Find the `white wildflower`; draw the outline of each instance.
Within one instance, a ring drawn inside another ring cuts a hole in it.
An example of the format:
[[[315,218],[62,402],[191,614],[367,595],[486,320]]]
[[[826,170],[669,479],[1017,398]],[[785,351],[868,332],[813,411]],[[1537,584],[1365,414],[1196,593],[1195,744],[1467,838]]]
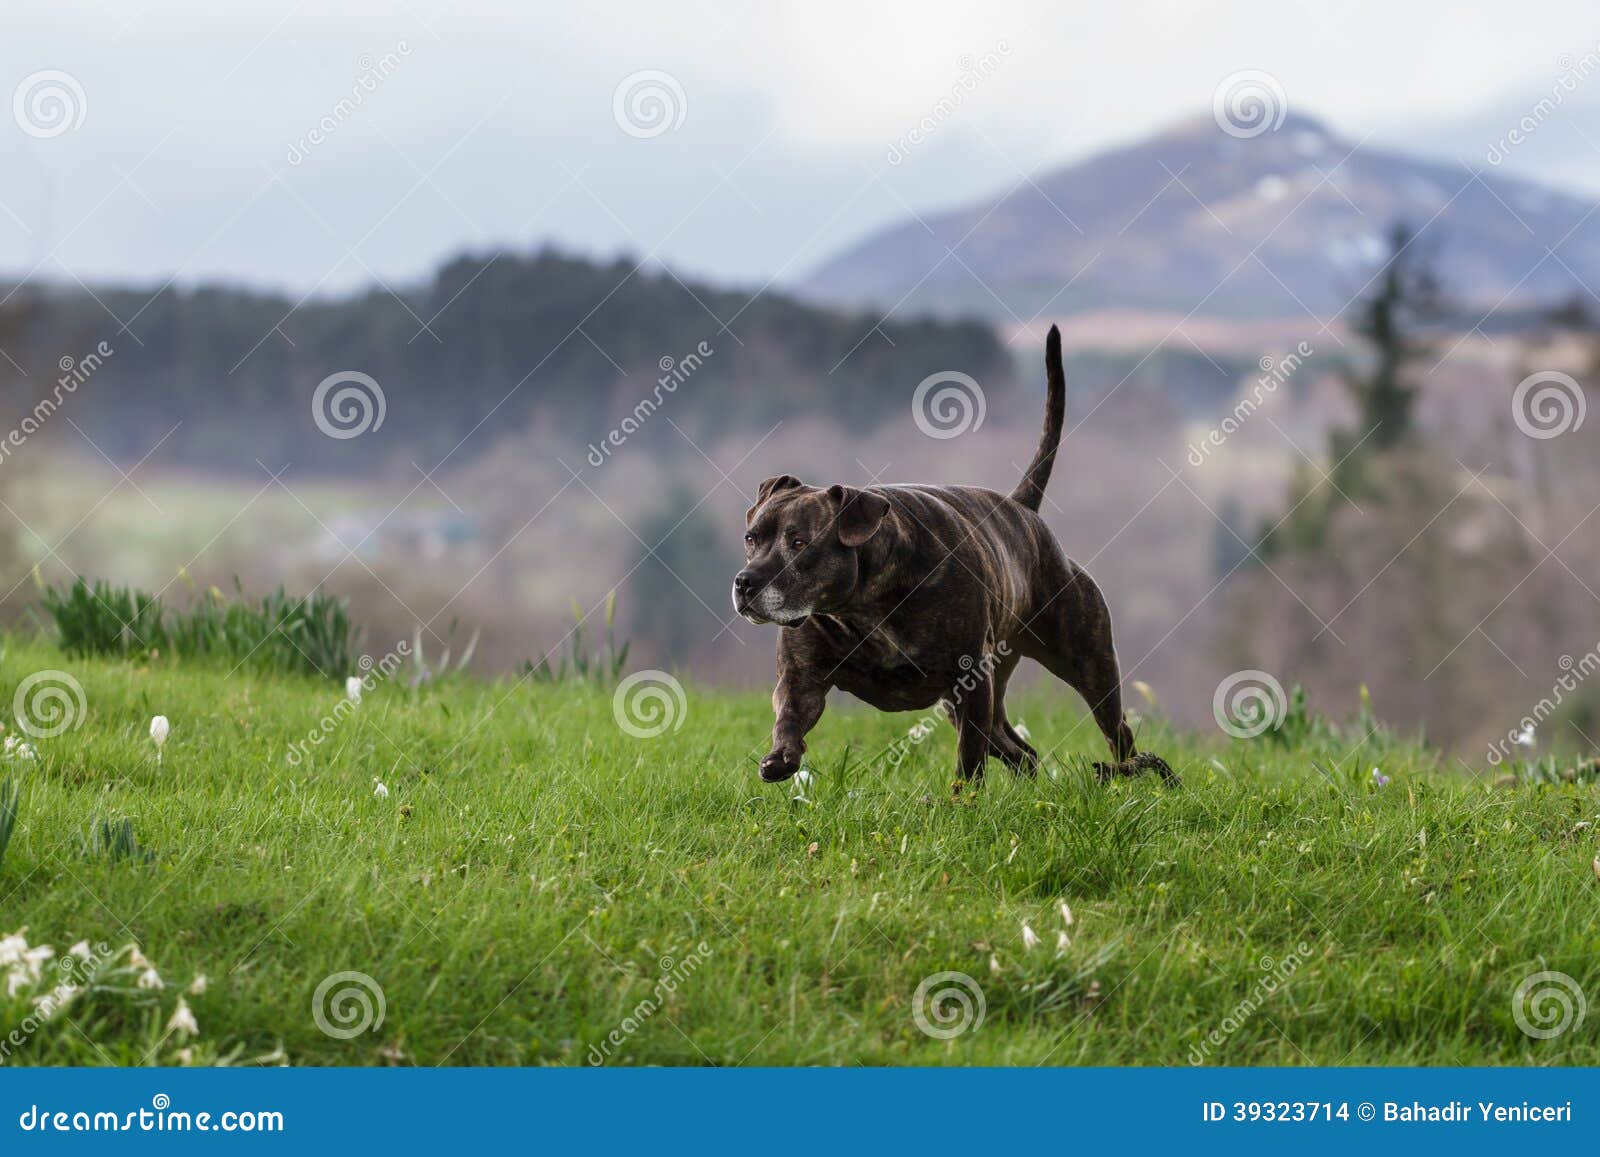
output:
[[[1036,933],[1029,924],[1024,923],[1022,927],[1022,938],[1025,949],[1031,950],[1040,944],[1040,939]]]
[[[199,1030],[195,1017],[186,1002],[180,997],[176,1008],[167,1025],[167,1031],[191,1036],[198,1035]]]
[[[136,980],[136,987],[143,989],[159,990],[164,987],[162,980],[154,967],[145,967]]]
[[[1058,931],[1057,944],[1057,954],[1064,954],[1071,946],[1071,941],[1069,935],[1065,930]]]
[[[363,690],[363,681],[361,677],[352,675],[345,680],[345,690],[346,698],[353,704],[360,704]]]
[[[187,990],[188,995],[202,995],[207,991],[208,985],[208,978],[203,974],[198,974],[193,979]]]
[[[1031,733],[1024,723],[1019,720],[1013,726],[1015,733],[1025,742],[1031,740]]]
[[[1059,906],[1059,910],[1063,924],[1069,927],[1073,925],[1074,921],[1073,914],[1067,902],[1062,901]]]
[[[374,795],[378,800],[384,800],[388,798],[389,794],[389,790],[380,780],[375,780]]]

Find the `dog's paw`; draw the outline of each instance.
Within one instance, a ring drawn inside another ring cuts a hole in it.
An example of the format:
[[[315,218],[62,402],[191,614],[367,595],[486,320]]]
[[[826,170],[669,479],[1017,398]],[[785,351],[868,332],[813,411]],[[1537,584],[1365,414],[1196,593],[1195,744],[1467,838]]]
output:
[[[1133,777],[1148,772],[1159,773],[1165,786],[1175,788],[1182,787],[1182,780],[1165,761],[1158,756],[1148,753],[1141,753],[1127,760],[1116,762],[1095,762],[1092,767],[1100,784],[1106,784],[1119,777]]]
[[[763,758],[759,766],[759,774],[762,781],[769,783],[783,782],[791,778],[800,770],[801,760],[800,755],[782,750],[775,750]]]
[[[1140,771],[1153,771],[1159,774],[1162,778],[1164,786],[1172,788],[1178,788],[1182,786],[1181,777],[1161,758],[1152,754],[1146,753],[1136,756],[1133,762],[1138,765]]]

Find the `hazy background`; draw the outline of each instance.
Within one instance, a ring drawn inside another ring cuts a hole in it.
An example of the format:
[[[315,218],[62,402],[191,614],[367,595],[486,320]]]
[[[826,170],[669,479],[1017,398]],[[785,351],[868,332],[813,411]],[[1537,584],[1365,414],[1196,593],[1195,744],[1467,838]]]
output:
[[[727,597],[747,502],[762,476],[791,471],[810,481],[967,480],[1010,489],[1037,436],[1043,330],[1058,320],[1068,336],[1070,429],[1044,514],[1109,591],[1125,668],[1181,719],[1208,720],[1218,680],[1246,666],[1307,684],[1317,705],[1344,715],[1366,683],[1381,714],[1444,739],[1475,761],[1600,642],[1597,419],[1537,438],[1518,423],[1514,389],[1535,371],[1570,373],[1569,407],[1586,406],[1600,344],[1600,23],[1591,4],[1124,4],[614,6],[585,10],[394,3],[11,3],[0,20],[0,439],[0,608],[23,619],[42,582],[101,576],[183,598],[213,583],[348,593],[377,653],[421,624],[430,647],[482,630],[478,666],[507,671],[555,646],[612,591],[637,662],[752,686],[769,677],[774,630],[733,620]],[[1358,388],[1384,365],[1369,306],[1390,281],[1393,227],[1410,228],[1402,279],[1437,282],[1428,311],[1396,299],[1405,355],[1392,374],[1418,399],[1394,445],[1372,437]],[[952,438],[928,437],[912,412],[918,382],[943,372],[967,374],[983,391],[984,421]],[[356,437],[329,437],[315,420],[317,384],[344,370],[370,376],[384,403]],[[1598,693],[1580,686],[1540,743],[1592,751]],[[1207,453],[1191,452],[1251,395],[1264,397]],[[646,397],[660,400],[619,446],[595,451]],[[1264,395],[1257,381],[1303,343],[1312,351]]]

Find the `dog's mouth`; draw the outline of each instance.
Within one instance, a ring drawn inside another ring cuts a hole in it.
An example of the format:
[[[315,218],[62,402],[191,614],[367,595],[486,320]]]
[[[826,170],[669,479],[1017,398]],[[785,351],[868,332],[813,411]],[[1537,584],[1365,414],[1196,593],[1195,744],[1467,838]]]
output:
[[[796,610],[780,606],[770,606],[766,591],[761,591],[754,598],[734,596],[734,608],[740,616],[755,625],[765,625],[796,626],[808,619],[812,613],[811,608]]]

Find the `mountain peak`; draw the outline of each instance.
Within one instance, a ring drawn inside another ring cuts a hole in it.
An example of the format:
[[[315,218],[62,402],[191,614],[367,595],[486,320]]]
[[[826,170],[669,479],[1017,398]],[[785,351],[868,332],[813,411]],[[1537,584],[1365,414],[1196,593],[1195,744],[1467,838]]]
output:
[[[1257,118],[1227,134],[1237,139],[1248,140],[1310,136],[1336,142],[1340,137],[1322,119],[1312,114],[1285,109],[1280,122],[1275,115],[1264,127]],[[1164,139],[1183,139],[1222,134],[1226,131],[1213,110],[1204,110],[1179,119],[1168,128],[1156,134],[1148,143],[1156,143]]]
[[[948,316],[979,315],[1006,323],[1047,311],[1059,315],[1111,307],[1235,316],[1325,316],[1339,312],[1385,260],[1387,230],[1398,222],[1427,228],[1438,244],[1438,274],[1463,302],[1534,304],[1567,298],[1585,281],[1600,282],[1600,214],[1591,214],[1592,202],[1523,182],[1351,142],[1310,113],[1273,106],[1269,94],[1259,116],[1232,128],[1208,109],[1147,137],[1037,175],[1027,186],[942,214],[927,214],[885,231],[826,263],[800,288],[812,300]],[[1562,261],[1545,260],[1555,247]]]

